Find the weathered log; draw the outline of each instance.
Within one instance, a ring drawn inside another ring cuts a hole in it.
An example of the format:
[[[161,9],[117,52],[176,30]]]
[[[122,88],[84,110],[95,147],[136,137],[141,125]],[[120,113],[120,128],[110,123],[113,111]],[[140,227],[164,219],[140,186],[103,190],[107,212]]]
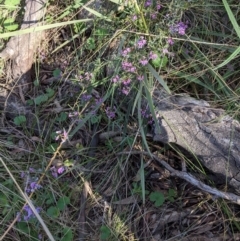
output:
[[[34,55],[43,37],[43,32],[41,31],[39,32],[33,32],[26,34],[15,36],[10,39],[5,48],[0,54],[0,58],[6,61],[8,60],[12,60],[11,65],[11,70],[12,78],[9,82],[13,85],[8,88],[19,86],[21,86],[22,95],[27,91],[29,83],[31,82],[30,70],[34,61]],[[25,7],[25,12],[23,22],[21,26],[21,30],[24,29],[38,26],[42,24],[42,18],[44,17],[46,0],[26,0]]]
[[[9,66],[11,75],[10,79],[7,79],[5,85],[5,90],[1,91],[0,98],[0,109],[4,111],[2,117],[6,116],[11,118],[15,117],[19,115],[25,115],[29,126],[32,126],[33,116],[31,112],[25,105],[25,95],[28,90],[30,85],[32,81],[31,76],[31,69],[34,62],[34,56],[40,43],[44,36],[44,32],[33,32],[12,37],[6,45],[5,49],[0,53],[0,57],[5,61],[11,60]],[[20,29],[32,28],[40,25],[44,22],[42,20],[45,14],[46,0],[26,0],[25,5],[25,12],[22,24]]]
[[[224,183],[229,184],[237,191],[240,191],[240,125],[238,121],[225,114],[224,110],[212,108],[205,100],[197,100],[191,97],[178,95],[172,96],[168,95],[163,91],[155,91],[153,94],[153,99],[156,110],[156,114],[159,126],[156,124],[154,128],[154,141],[165,143],[175,143],[194,155],[202,164]]]

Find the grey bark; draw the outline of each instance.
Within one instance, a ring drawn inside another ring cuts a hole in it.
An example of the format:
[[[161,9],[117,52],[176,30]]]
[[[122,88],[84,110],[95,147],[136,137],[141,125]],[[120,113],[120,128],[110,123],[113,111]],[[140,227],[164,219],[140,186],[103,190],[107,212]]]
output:
[[[9,71],[11,75],[10,79],[7,79],[4,88],[0,92],[0,109],[4,110],[4,114],[12,118],[21,114],[28,115],[30,113],[25,106],[24,97],[29,88],[30,83],[32,82],[31,75],[31,69],[34,62],[34,56],[40,43],[44,36],[44,31],[34,32],[34,31],[28,34],[24,34],[15,36],[10,39],[5,48],[0,54],[0,58],[4,60],[10,69]],[[45,12],[45,5],[48,0],[25,0],[25,12],[21,29],[31,28],[39,26],[43,23],[42,19],[43,19]]]
[[[237,191],[240,191],[240,125],[238,121],[225,114],[224,110],[212,108],[205,100],[197,100],[188,96],[182,96],[178,95],[174,96],[167,95],[164,91],[155,91],[153,95],[153,99],[156,110],[156,115],[158,120],[159,128],[155,124],[154,131],[154,141],[166,143],[175,143],[191,153],[208,169],[213,172],[216,177],[229,184]]]

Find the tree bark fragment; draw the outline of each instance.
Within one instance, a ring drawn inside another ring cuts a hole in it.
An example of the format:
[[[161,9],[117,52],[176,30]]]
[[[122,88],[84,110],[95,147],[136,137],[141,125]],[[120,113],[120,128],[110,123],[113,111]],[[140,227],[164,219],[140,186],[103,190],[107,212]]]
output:
[[[158,122],[154,128],[154,135],[153,140],[158,142],[167,143],[175,143],[194,155],[199,161],[219,179],[228,184],[236,190],[236,192],[240,192],[240,125],[238,121],[225,114],[224,110],[212,108],[206,101],[201,100],[197,100],[191,97],[178,95],[174,96],[171,96],[160,90],[153,92],[153,101],[156,108],[156,115]]]
[[[31,76],[31,69],[34,62],[35,54],[40,43],[44,36],[44,32],[42,31],[40,32],[32,32],[28,34],[24,34],[15,36],[10,39],[5,48],[0,54],[0,58],[4,60],[10,69],[9,71],[11,75],[10,79],[6,79],[5,87],[0,91],[0,107],[3,111],[3,117],[6,116],[12,118],[22,114],[23,115],[27,115],[27,119],[32,119],[28,116],[30,112],[25,105],[25,95],[29,89],[29,85],[30,85],[32,81]],[[43,23],[43,19],[45,12],[46,4],[47,0],[25,0],[25,12],[21,29],[31,28],[39,26]]]

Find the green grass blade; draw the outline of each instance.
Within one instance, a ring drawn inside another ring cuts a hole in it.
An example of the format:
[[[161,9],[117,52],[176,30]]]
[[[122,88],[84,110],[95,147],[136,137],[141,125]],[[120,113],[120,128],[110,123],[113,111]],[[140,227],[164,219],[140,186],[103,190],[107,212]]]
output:
[[[139,98],[138,101],[138,119],[139,127],[140,131],[144,146],[146,147],[148,153],[151,155],[151,154],[148,144],[147,145],[146,135],[145,135],[142,123],[141,107],[141,98]]]
[[[142,196],[143,204],[144,206],[146,202],[146,198],[145,183],[145,179],[144,170],[143,155],[141,155],[141,159],[140,174],[140,178],[141,184]]]
[[[239,38],[240,38],[240,28],[235,18],[233,13],[230,8],[228,2],[225,0],[223,0],[223,3],[228,15],[231,22],[234,28],[234,29],[236,32]]]
[[[149,70],[152,74],[158,81],[163,87],[169,95],[170,93],[171,95],[171,92],[164,80],[163,80],[152,66],[148,63],[147,66]]]
[[[25,29],[23,29],[16,31],[5,33],[0,34],[0,38],[6,38],[14,36],[17,36],[30,33],[42,31],[49,29],[55,28],[72,24],[76,24],[77,23],[93,21],[93,19],[84,19],[82,20],[77,20],[69,21],[58,23],[50,24],[41,26],[33,27]]]
[[[213,69],[216,70],[226,65],[231,61],[236,58],[236,57],[240,52],[240,45],[226,60],[216,67]]]
[[[176,75],[187,80],[191,83],[192,82],[197,84],[209,90],[213,93],[214,93],[217,98],[220,98],[218,94],[214,91],[214,89],[209,86],[205,84],[197,78],[186,73],[185,74],[182,70],[180,73],[180,71],[176,73]]]
[[[142,94],[143,82],[141,82],[140,84],[139,91],[138,89],[137,95],[134,101],[132,109],[132,115],[133,115],[137,104],[139,100],[141,101]]]
[[[110,19],[98,12],[92,9],[85,6],[82,7],[94,15],[105,20],[109,22],[111,22],[111,19]]]
[[[225,0],[223,0],[223,3],[226,10],[229,18],[233,26],[233,27],[237,34],[240,40],[240,28],[236,20],[232,11],[229,6],[228,2]],[[213,69],[216,70],[224,66],[234,59],[236,58],[236,57],[240,52],[240,45],[226,60],[215,68]]]
[[[108,0],[116,4],[120,5],[124,2],[122,0]]]

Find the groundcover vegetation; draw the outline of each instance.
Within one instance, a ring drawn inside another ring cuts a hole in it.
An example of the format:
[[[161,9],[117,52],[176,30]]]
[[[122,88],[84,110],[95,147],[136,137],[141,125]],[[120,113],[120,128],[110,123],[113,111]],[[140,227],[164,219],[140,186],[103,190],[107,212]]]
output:
[[[4,107],[1,111],[0,214],[0,240],[54,240],[58,241],[87,240],[240,240],[239,206],[199,190],[190,183],[175,177],[151,159],[152,152],[158,155],[176,169],[180,169],[181,163],[185,160],[188,171],[203,181],[207,179],[207,174],[199,171],[198,164],[188,155],[165,144],[152,142],[152,131],[157,121],[152,96],[153,90],[160,89],[171,95],[182,94],[207,101],[214,108],[222,108],[232,117],[239,121],[240,71],[239,57],[240,47],[240,5],[238,1],[230,0],[172,0],[162,1],[148,0],[62,1],[47,1],[44,6],[45,12],[41,27],[29,31],[43,31],[45,35],[35,52],[32,66],[32,84],[24,97],[26,106],[34,113],[35,119],[30,121],[27,115],[21,114],[11,118],[4,115]],[[0,4],[0,47],[2,51],[11,37],[27,33],[21,30],[25,1],[5,0]],[[11,79],[10,61],[0,61],[1,88]],[[210,185],[224,191],[228,186],[217,186],[213,181]]]

